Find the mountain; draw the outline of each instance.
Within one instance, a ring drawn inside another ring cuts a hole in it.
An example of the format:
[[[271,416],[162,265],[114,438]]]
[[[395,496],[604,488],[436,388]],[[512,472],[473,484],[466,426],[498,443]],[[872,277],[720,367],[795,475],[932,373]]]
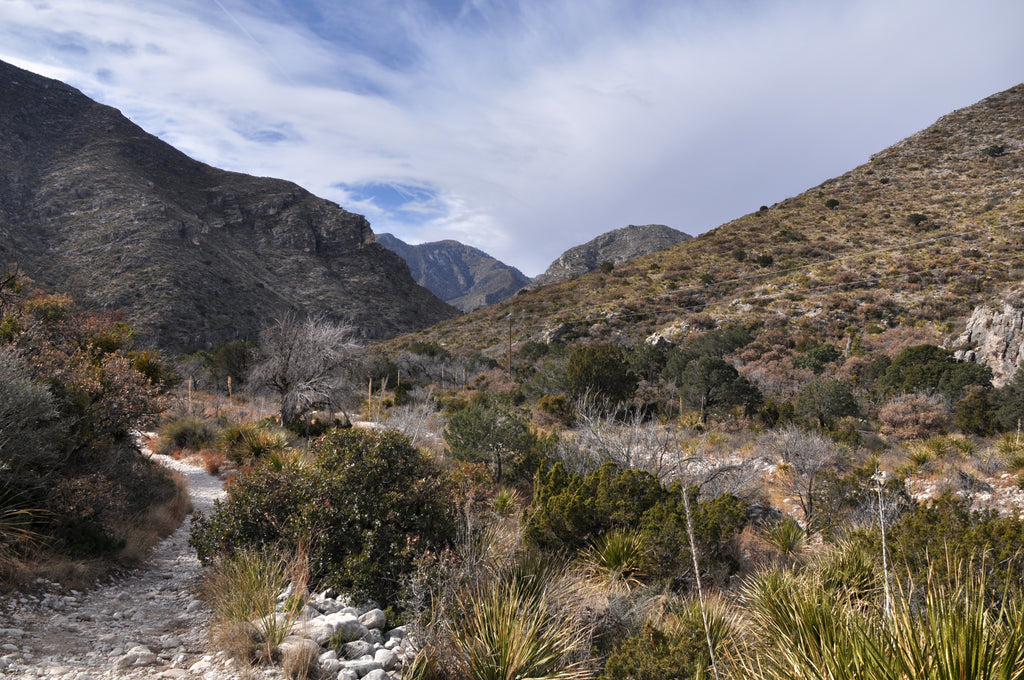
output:
[[[17,266],[43,289],[69,294],[87,308],[121,310],[143,340],[168,348],[207,347],[233,338],[254,339],[263,321],[287,312],[320,313],[351,321],[367,338],[379,338],[428,326],[458,312],[415,283],[402,259],[376,242],[368,221],[289,182],[224,171],[197,162],[134,125],[114,109],[92,101],[74,88],[0,62],[0,266]]]
[[[533,288],[569,280],[598,269],[607,261],[614,265],[630,259],[664,249],[691,238],[687,234],[663,225],[651,225],[632,225],[604,233],[582,245],[571,248],[563,253],[550,265],[546,271],[534,279],[529,288]]]
[[[408,264],[414,279],[447,303],[467,312],[508,299],[531,280],[517,269],[503,263],[480,250],[452,240],[446,240],[416,245],[410,245],[387,233],[377,235],[377,242],[400,255]]]
[[[451,350],[474,347],[500,357],[507,340],[502,320],[512,314],[515,342],[563,337],[589,341],[638,342],[656,333],[672,341],[693,332],[734,322],[754,324],[782,356],[791,356],[795,346],[809,338],[832,343],[851,352],[869,341],[885,352],[909,341],[953,344],[976,307],[998,303],[1024,276],[1024,84],[940,118],[930,127],[872,156],[868,162],[802,193],[748,214],[665,250],[628,261],[605,273],[600,271],[519,295],[505,303],[432,327],[415,338],[443,340]]]

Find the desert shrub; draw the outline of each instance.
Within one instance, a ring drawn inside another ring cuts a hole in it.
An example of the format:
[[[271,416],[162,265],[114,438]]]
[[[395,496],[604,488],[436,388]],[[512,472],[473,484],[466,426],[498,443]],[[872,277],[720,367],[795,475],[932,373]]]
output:
[[[835,361],[842,355],[836,347],[830,344],[822,344],[816,345],[794,358],[793,362],[794,368],[811,370],[816,374],[821,374],[824,370],[826,365]]]
[[[771,267],[774,263],[774,256],[770,253],[762,253],[755,256],[754,261],[757,265],[764,268]]]
[[[697,621],[685,626],[677,626],[675,630],[664,631],[647,621],[640,631],[622,641],[609,656],[601,678],[605,680],[687,680],[698,677],[705,677],[711,664],[703,626]]]
[[[646,550],[643,537],[638,531],[612,530],[596,539],[592,545],[581,553],[582,567],[586,576],[608,592],[627,592],[643,585],[646,574],[644,569],[646,560]]]
[[[540,411],[551,416],[558,422],[569,427],[573,424],[575,415],[573,408],[564,395],[554,395],[542,394],[538,400],[538,407]]]
[[[681,485],[677,482],[666,488],[651,473],[635,470],[620,470],[612,463],[606,463],[599,469],[584,477],[568,473],[559,462],[549,472],[539,474],[535,487],[533,507],[524,531],[524,543],[547,553],[577,553],[613,530],[639,532],[647,546],[645,568],[651,578],[660,579],[692,576],[692,561],[690,555]],[[691,491],[695,535],[702,558],[706,558],[704,567],[729,574],[739,566],[732,539],[746,523],[746,504],[729,494],[698,503],[693,489]]]
[[[996,427],[1003,431],[1011,431],[1017,429],[1024,418],[1024,371],[1018,370],[1010,381],[1003,387],[992,392],[989,397],[993,412],[992,416]]]
[[[462,672],[461,676],[489,680],[502,680],[508,678],[547,678],[551,680],[573,680],[591,677],[592,673],[578,658],[585,650],[590,637],[586,625],[552,608],[546,584],[512,576],[489,587],[472,590],[462,603],[461,615],[452,620],[452,641],[456,664]]]
[[[825,201],[825,207],[831,210],[835,210],[839,207],[840,203],[837,199],[831,198]]]
[[[630,370],[624,351],[615,345],[597,345],[599,346],[577,348],[570,356],[566,369],[566,379],[570,394],[574,398],[580,398],[588,393],[617,403],[627,401],[634,393],[638,384],[637,376]]]
[[[472,404],[453,414],[444,430],[444,438],[454,459],[472,462],[486,462],[492,469],[496,483],[500,484],[506,477],[515,482],[531,478],[544,461],[543,439],[532,431],[525,420],[507,408],[497,405]]]
[[[211,422],[194,416],[185,416],[168,422],[159,430],[159,441],[158,452],[165,455],[169,455],[175,451],[186,450],[198,452],[202,449],[212,446],[218,436],[218,430]]]
[[[899,439],[916,439],[946,432],[953,424],[953,415],[947,402],[942,396],[915,393],[899,395],[890,400],[879,409],[878,417],[881,424],[883,434]]]
[[[278,597],[291,582],[292,570],[288,562],[279,555],[271,552],[250,550],[241,550],[216,563],[207,574],[204,591],[213,608],[211,636],[215,644],[234,657],[245,662],[251,662],[261,658],[269,663],[280,644],[290,633],[306,603],[301,597],[290,599],[278,617],[277,608]]]
[[[128,530],[152,506],[168,502],[178,491],[166,471],[142,457],[131,436],[131,430],[150,425],[159,408],[156,386],[133,366],[130,329],[114,313],[86,314],[79,311],[69,297],[34,293],[22,285],[10,287],[11,276],[0,281],[0,303],[9,319],[0,354],[0,494],[34,511],[31,529],[50,552],[69,557],[116,557],[126,542]]]
[[[220,344],[209,353],[208,365],[215,380],[219,382],[231,379],[234,386],[238,387],[244,384],[257,348],[256,343],[234,340]]]
[[[849,385],[843,381],[818,376],[803,384],[798,390],[794,400],[794,410],[798,416],[823,428],[830,426],[840,418],[859,415],[860,409],[856,399]]]
[[[417,559],[426,552],[446,548],[454,538],[456,510],[447,476],[412,446],[407,438],[393,431],[332,430],[312,444],[310,452],[314,462],[307,464],[297,457],[263,462],[231,485],[226,501],[218,501],[211,516],[196,514],[191,542],[204,564],[248,548],[272,547],[291,553],[301,544],[308,545],[310,575],[313,582],[388,604],[398,601],[403,576],[412,573]]]
[[[627,351],[627,359],[632,370],[637,377],[642,380],[653,381],[659,377],[664,369],[669,353],[663,348],[647,342],[640,342]]]
[[[55,464],[57,453],[61,450],[66,427],[60,420],[56,401],[50,391],[42,384],[32,379],[29,368],[14,351],[0,346],[0,466],[8,480],[22,473],[28,468]]]
[[[971,511],[970,500],[947,492],[906,512],[889,532],[890,564],[904,572],[905,576],[918,583],[934,580],[942,582],[951,580],[963,569],[983,575],[987,592],[997,600],[1013,595],[1020,595],[1024,586],[1024,549],[1024,521],[1015,516],[1001,516],[994,511]],[[876,531],[874,549],[877,555],[880,551],[879,538]]]
[[[957,402],[954,422],[962,432],[983,436],[993,435],[997,428],[988,392],[978,386],[971,385],[965,388],[965,397]]]
[[[678,379],[677,385],[680,395],[687,404],[700,412],[702,422],[707,422],[710,415],[735,406],[743,406],[748,414],[754,413],[762,400],[761,392],[736,370],[731,364],[720,358],[712,355],[704,355],[689,363]]]
[[[953,402],[962,398],[965,388],[969,385],[977,385],[986,389],[991,388],[992,372],[985,366],[972,362],[957,361],[951,351],[932,345],[918,345],[904,348],[893,360],[879,381],[881,388],[890,394],[924,391],[940,392]]]

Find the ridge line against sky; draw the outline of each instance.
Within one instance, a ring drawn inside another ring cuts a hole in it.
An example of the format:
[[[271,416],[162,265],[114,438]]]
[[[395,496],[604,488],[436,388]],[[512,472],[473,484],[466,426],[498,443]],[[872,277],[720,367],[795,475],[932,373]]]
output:
[[[533,276],[566,249],[628,224],[662,223],[695,235],[760,207],[790,197],[867,161],[870,156],[950,112],[1024,81],[1024,3],[1019,0],[524,0],[343,0],[0,0],[0,59],[73,85],[95,100],[117,107],[140,126],[201,161],[226,169],[287,179],[370,219],[375,233],[389,232],[409,243],[454,239],[478,248]]]

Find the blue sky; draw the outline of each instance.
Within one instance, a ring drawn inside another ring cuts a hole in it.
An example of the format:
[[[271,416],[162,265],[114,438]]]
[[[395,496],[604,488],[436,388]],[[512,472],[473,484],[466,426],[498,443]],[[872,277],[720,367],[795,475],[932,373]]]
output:
[[[535,276],[565,249],[627,224],[663,223],[695,235],[743,214],[791,196],[867,161],[870,155],[934,122],[939,116],[1024,81],[1024,1],[1004,0],[434,0],[0,0],[0,59],[74,85],[195,158],[222,168],[288,179],[369,218],[376,232],[390,232],[411,243],[453,238],[475,246]]]

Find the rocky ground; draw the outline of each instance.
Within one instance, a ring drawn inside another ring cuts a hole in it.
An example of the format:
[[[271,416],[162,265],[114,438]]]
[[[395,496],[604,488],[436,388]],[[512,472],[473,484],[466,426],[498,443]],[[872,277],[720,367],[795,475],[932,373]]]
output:
[[[232,680],[253,675],[245,669],[237,668],[226,657],[207,653],[206,635],[210,614],[208,609],[198,598],[202,570],[188,543],[190,517],[182,526],[156,547],[148,560],[137,569],[119,574],[85,592],[64,591],[56,584],[40,580],[25,592],[0,601],[0,680],[43,678],[58,680],[145,679],[204,678],[208,680]],[[215,499],[222,494],[222,482],[199,468],[161,456],[162,463],[179,470],[187,478],[194,507],[205,511],[211,509]]]

